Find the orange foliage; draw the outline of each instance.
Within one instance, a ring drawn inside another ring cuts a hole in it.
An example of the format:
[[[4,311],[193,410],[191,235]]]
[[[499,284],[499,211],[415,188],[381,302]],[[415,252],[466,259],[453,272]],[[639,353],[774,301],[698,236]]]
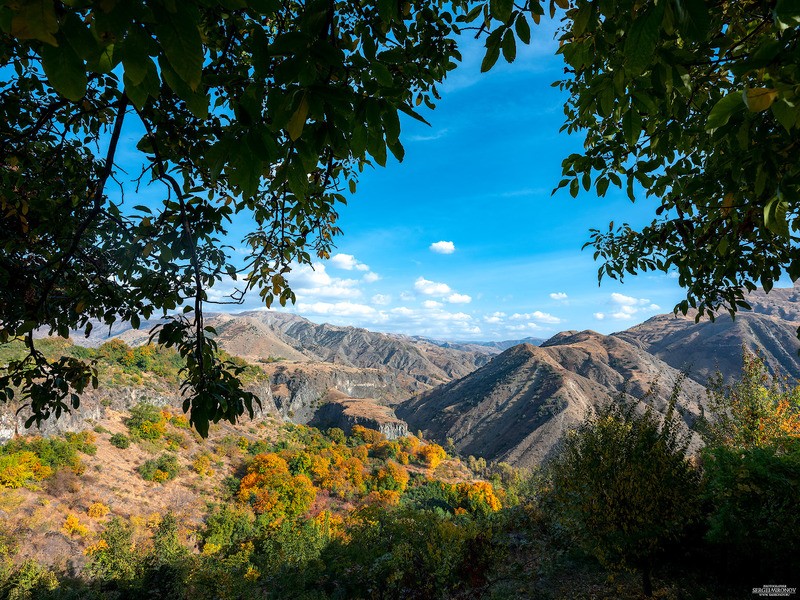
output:
[[[300,474],[294,476],[290,473],[287,462],[280,456],[274,453],[257,454],[248,466],[246,475],[241,480],[238,497],[241,501],[250,503],[256,513],[265,515],[274,523],[278,523],[285,518],[292,518],[307,512],[316,497],[316,489],[311,481],[306,475]]]
[[[366,428],[360,425],[353,425],[351,436],[362,441],[367,444],[375,444],[384,440],[385,440],[385,436],[378,431]]]
[[[434,469],[444,460],[448,457],[444,449],[439,444],[425,444],[427,445],[418,446],[415,453],[418,460],[429,468]]]
[[[110,508],[106,505],[100,502],[95,502],[89,506],[87,513],[89,517],[94,518],[101,518],[105,516],[110,512]]]
[[[378,491],[382,491],[386,490],[395,491],[401,494],[405,491],[409,481],[409,475],[407,470],[398,464],[392,461],[388,461],[385,466],[378,470],[373,479],[373,487]]]
[[[398,505],[401,497],[401,493],[394,490],[382,490],[378,491],[373,491],[369,493],[365,499],[365,503],[375,506],[381,506],[385,507]]]
[[[76,535],[83,536],[88,534],[88,529],[85,525],[81,524],[77,516],[73,514],[69,514],[65,520],[61,528],[64,533],[70,536]]]
[[[496,512],[502,508],[501,503],[494,491],[493,487],[490,483],[483,481],[477,481],[475,482],[464,482],[457,484],[456,488],[462,503],[466,504],[470,508],[472,512]]]

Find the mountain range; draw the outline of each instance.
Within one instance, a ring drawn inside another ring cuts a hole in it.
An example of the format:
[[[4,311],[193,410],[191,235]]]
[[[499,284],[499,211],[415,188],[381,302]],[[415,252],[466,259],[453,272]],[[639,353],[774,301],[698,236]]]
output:
[[[705,386],[717,371],[729,382],[740,373],[743,348],[760,353],[771,371],[800,379],[800,342],[796,337],[800,319],[800,287],[748,294],[751,311],[742,311],[733,319],[726,315],[716,319],[695,321],[694,315],[659,315],[621,332],[607,336],[593,331],[564,331],[547,340],[532,339],[497,342],[449,342],[402,335],[378,333],[361,328],[316,324],[297,315],[263,310],[210,316],[206,322],[217,330],[216,339],[223,350],[259,365],[269,375],[269,383],[260,390],[266,414],[275,414],[288,421],[346,428],[355,423],[367,424],[392,435],[401,435],[407,427],[441,443],[451,443],[460,453],[532,467],[547,459],[563,433],[604,403],[622,399],[663,412],[675,385],[681,383],[676,399],[687,426],[700,414],[706,398]],[[147,342],[154,320],[135,330],[119,325],[103,332],[97,328],[88,339],[76,339],[75,343],[96,346],[113,336],[133,345]]]

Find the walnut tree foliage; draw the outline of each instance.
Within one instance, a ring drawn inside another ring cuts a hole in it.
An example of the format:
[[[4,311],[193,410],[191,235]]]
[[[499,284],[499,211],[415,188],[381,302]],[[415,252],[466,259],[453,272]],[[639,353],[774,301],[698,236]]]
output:
[[[636,405],[615,401],[609,403],[567,435],[548,469],[552,486],[549,497],[556,508],[556,518],[582,549],[610,568],[636,568],[642,573],[645,596],[652,595],[651,571],[659,555],[672,543],[681,539],[688,525],[698,518],[699,475],[686,458],[690,439],[674,409],[679,385],[674,388],[667,415],[661,420],[649,406],[643,413],[636,413]]]
[[[245,292],[256,289],[267,306],[295,300],[285,278],[291,266],[327,257],[338,233],[337,211],[365,165],[386,163],[388,152],[401,161],[400,112],[422,121],[417,106],[433,107],[438,86],[460,58],[455,39],[465,25],[481,34],[527,18],[507,0],[476,6],[461,0],[0,0],[0,342],[22,337],[29,346],[26,357],[9,363],[0,378],[0,400],[20,399],[31,415],[28,425],[79,406],[79,393],[98,383],[95,368],[73,357],[50,361],[36,348],[33,332],[40,329],[66,337],[72,329],[88,334],[96,323],[128,322],[135,328],[150,317],[167,319],[152,335],[159,343],[176,348],[185,360],[183,392],[193,425],[204,435],[210,423],[251,413],[257,398],[242,390],[236,366],[219,358],[212,331],[202,320],[211,287],[226,277],[240,283],[230,302],[241,302]],[[243,266],[224,243],[231,220],[248,223],[242,243],[250,252]],[[125,178],[139,189],[157,190],[159,201],[137,202],[135,193],[111,193]],[[123,131],[143,132],[135,148],[122,147]],[[125,165],[141,163],[141,172],[123,173],[119,166],[121,153],[129,155]],[[542,12],[537,0],[524,13]]]
[[[633,202],[640,185],[655,211],[653,222],[639,229],[611,222],[607,230],[593,230],[589,244],[602,263],[598,275],[621,279],[624,275],[656,270],[676,273],[688,296],[675,310],[698,309],[698,317],[747,307],[743,293],[759,284],[768,292],[784,272],[794,281],[800,278],[800,151],[800,1],[785,0],[571,0],[559,34],[560,52],[566,62],[565,79],[559,83],[568,93],[563,130],[585,134],[584,151],[564,159],[562,186],[574,196],[593,187],[602,198],[611,184],[625,189]]]

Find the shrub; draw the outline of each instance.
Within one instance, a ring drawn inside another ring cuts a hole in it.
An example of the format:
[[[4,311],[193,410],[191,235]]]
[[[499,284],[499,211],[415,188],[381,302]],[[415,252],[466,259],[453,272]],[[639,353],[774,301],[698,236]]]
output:
[[[418,447],[415,453],[415,455],[422,464],[434,470],[440,463],[448,457],[444,449],[439,444],[430,443]]]
[[[719,375],[710,388],[711,417],[702,430],[708,444],[702,454],[705,479],[705,497],[711,508],[707,538],[722,551],[728,567],[742,577],[770,577],[800,571],[800,541],[796,533],[800,528],[800,514],[797,510],[797,502],[800,497],[800,387],[788,387],[779,380],[771,382],[762,360],[745,352],[742,378],[731,385],[722,385]]]
[[[110,512],[110,508],[106,505],[100,502],[95,502],[89,506],[87,513],[89,517],[97,519],[104,517]]]
[[[800,512],[797,507],[800,496],[800,441],[795,441],[789,448],[772,446],[746,449],[732,449],[724,447],[710,448],[704,452],[705,490],[707,500],[713,506],[708,539],[722,548],[731,568],[740,574],[749,573],[754,577],[784,576],[789,573],[800,573]]]
[[[346,436],[343,430],[339,428],[334,428],[327,429],[326,435],[332,442],[340,444],[344,444],[346,441]]]
[[[88,534],[88,529],[85,525],[81,524],[77,516],[73,514],[69,514],[63,524],[61,530],[67,535],[72,536],[76,535],[82,537]]]
[[[662,423],[649,409],[643,415],[636,415],[634,405],[626,406],[612,402],[568,436],[550,469],[555,517],[583,549],[594,556],[604,565],[613,568],[632,566],[641,570],[645,595],[652,595],[650,576],[655,556],[668,542],[679,539],[686,528],[698,516],[699,477],[685,457],[689,437],[680,434],[678,420],[671,409]]]
[[[39,481],[52,475],[52,470],[48,465],[43,465],[39,458],[33,452],[27,451],[23,451],[0,456],[0,486],[14,489],[31,485],[32,482]]]
[[[91,558],[86,569],[86,574],[96,580],[108,582],[115,581],[131,581],[136,577],[140,564],[139,558],[133,549],[132,531],[129,525],[119,517],[115,517],[109,521],[105,529],[100,535],[100,540],[92,547]]]
[[[120,449],[127,449],[130,445],[130,438],[125,435],[120,433],[116,433],[110,437],[109,442],[114,446]]]
[[[131,435],[134,439],[139,438],[149,440],[153,440],[160,439],[164,434],[166,430],[166,419],[160,408],[150,403],[142,402],[131,408],[130,417],[126,420],[126,424],[129,429]]]
[[[369,444],[374,444],[386,439],[383,434],[376,430],[366,428],[360,425],[354,425],[352,429],[351,440],[352,445]]]
[[[138,470],[143,479],[160,483],[175,478],[180,471],[180,466],[176,456],[168,454],[164,454],[156,459],[150,459],[140,466]]]
[[[68,432],[63,435],[68,444],[76,450],[88,455],[94,456],[97,452],[96,437],[94,433],[90,431],[84,431],[80,432]]]
[[[316,489],[306,475],[292,475],[286,461],[277,454],[268,453],[256,456],[247,468],[247,474],[242,478],[239,493],[239,499],[250,504],[255,512],[270,522],[279,522],[285,518],[291,519],[307,512],[316,497]]]
[[[192,463],[192,468],[196,473],[202,477],[214,475],[214,471],[211,467],[211,461],[210,456],[206,453],[202,453],[196,457]]]
[[[385,466],[381,468],[375,473],[372,483],[372,488],[377,491],[393,491],[401,493],[405,491],[409,481],[409,475],[406,469],[392,461],[388,461]]]

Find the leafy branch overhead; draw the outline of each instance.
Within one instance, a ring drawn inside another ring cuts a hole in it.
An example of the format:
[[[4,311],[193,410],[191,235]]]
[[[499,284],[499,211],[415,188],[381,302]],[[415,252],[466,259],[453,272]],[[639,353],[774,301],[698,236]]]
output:
[[[725,309],[733,314],[739,307],[748,308],[743,294],[760,284],[767,292],[785,272],[795,281],[800,277],[800,220],[800,163],[797,159],[800,136],[800,4],[792,0],[771,2],[712,0],[573,1],[559,31],[561,53],[567,63],[566,76],[559,86],[569,93],[562,131],[585,133],[585,152],[569,156],[563,163],[563,178],[557,187],[567,187],[573,197],[593,187],[603,198],[611,184],[625,189],[632,202],[642,190],[655,206],[655,219],[638,230],[626,224],[593,231],[589,244],[602,262],[598,275],[622,279],[625,274],[657,270],[676,274],[688,297],[675,310],[697,309],[697,318]]]
[[[193,425],[204,435],[210,423],[252,412],[255,398],[242,390],[233,366],[220,360],[202,316],[209,289],[224,278],[240,283],[229,301],[240,302],[246,290],[257,290],[267,306],[295,300],[285,278],[291,266],[328,256],[337,233],[337,205],[345,202],[344,189],[355,189],[359,171],[371,163],[386,164],[388,152],[402,160],[399,112],[423,121],[416,108],[433,105],[439,84],[460,58],[454,38],[466,4],[380,1],[376,4],[347,0],[136,0],[114,1],[0,0],[0,245],[0,336],[3,341],[25,336],[31,356],[11,366],[0,379],[3,400],[20,391],[36,422],[78,405],[72,396],[96,380],[90,365],[52,363],[41,359],[34,346],[33,331],[42,328],[66,337],[73,328],[89,333],[94,323],[130,322],[135,327],[153,316],[167,319],[154,335],[160,343],[177,348],[186,361],[184,387]],[[125,202],[125,193],[112,193],[122,176],[118,163],[124,132],[142,132],[136,147],[142,171],[127,174],[139,187],[160,190],[160,202]],[[250,253],[243,265],[223,242],[233,221],[246,224],[243,243]],[[37,394],[43,380],[59,393]]]

